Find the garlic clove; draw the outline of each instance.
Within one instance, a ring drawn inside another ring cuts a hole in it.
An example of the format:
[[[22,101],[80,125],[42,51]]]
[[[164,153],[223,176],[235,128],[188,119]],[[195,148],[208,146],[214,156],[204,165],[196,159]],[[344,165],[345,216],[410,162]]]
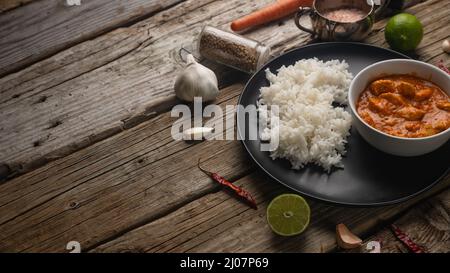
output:
[[[195,127],[187,129],[183,132],[183,140],[201,140],[205,137],[210,134],[214,131],[214,128],[208,127]]]
[[[189,101],[192,102],[197,92],[196,89],[198,88],[196,75],[188,71],[187,67],[181,74],[179,74],[175,82],[174,88],[176,96],[180,99],[185,101]]]
[[[362,240],[357,236],[350,231],[345,225],[341,223],[336,226],[336,236],[337,242],[340,247],[344,249],[351,249],[359,247],[362,245]]]
[[[443,51],[449,54],[450,54],[450,39],[445,39],[442,44],[442,47]]]
[[[65,0],[64,3],[65,6],[80,6],[81,4],[81,0]]]
[[[197,64],[197,62],[192,54],[188,54],[186,57],[186,62],[188,65],[191,64]]]
[[[369,241],[366,246],[366,250],[370,253],[381,253],[381,241]]]

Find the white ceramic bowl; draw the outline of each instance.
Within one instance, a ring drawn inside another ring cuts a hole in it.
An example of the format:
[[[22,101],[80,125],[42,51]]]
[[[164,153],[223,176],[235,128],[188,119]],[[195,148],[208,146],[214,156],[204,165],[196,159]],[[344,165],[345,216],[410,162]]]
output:
[[[394,59],[376,63],[367,67],[357,74],[350,85],[349,94],[349,102],[353,118],[353,124],[364,139],[374,147],[384,152],[395,155],[402,156],[416,156],[425,154],[435,150],[447,142],[450,137],[450,128],[438,134],[427,137],[417,138],[408,138],[392,136],[374,128],[369,125],[357,114],[356,105],[358,98],[370,82],[384,75],[401,74],[410,74],[430,81],[439,86],[445,92],[450,96],[450,76],[440,69],[432,65],[420,61],[404,59]]]

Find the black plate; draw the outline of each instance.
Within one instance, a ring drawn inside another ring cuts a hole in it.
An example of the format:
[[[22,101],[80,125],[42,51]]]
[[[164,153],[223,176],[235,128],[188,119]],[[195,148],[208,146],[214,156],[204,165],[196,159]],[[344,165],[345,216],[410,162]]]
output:
[[[386,205],[401,202],[413,197],[433,186],[448,173],[450,164],[450,141],[435,152],[423,156],[408,158],[389,155],[377,150],[364,141],[353,127],[348,139],[347,154],[343,160],[345,169],[337,169],[328,174],[321,168],[310,164],[300,171],[291,170],[288,160],[271,160],[268,152],[260,152],[259,147],[260,141],[243,140],[243,144],[251,156],[262,169],[275,180],[296,191],[310,197],[335,204],[355,206],[369,206]],[[349,70],[355,75],[361,70],[369,65],[379,61],[397,58],[409,58],[404,55],[390,50],[359,43],[322,43],[305,46],[286,53],[274,59],[263,67],[250,79],[239,99],[239,104],[244,106],[255,105],[259,95],[259,88],[270,85],[265,77],[264,69],[269,68],[273,73],[283,65],[290,65],[301,59],[316,57],[321,60],[337,59],[346,61],[349,65]],[[248,120],[242,121],[243,112],[238,110],[238,132],[241,137],[251,125],[255,129],[257,124],[248,124]]]

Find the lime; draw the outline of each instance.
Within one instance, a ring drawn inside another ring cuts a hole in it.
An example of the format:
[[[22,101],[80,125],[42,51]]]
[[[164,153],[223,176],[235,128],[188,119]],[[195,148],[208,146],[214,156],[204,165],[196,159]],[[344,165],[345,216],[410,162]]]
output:
[[[309,224],[310,216],[310,209],[306,201],[301,196],[294,194],[282,194],[272,200],[267,209],[267,220],[269,225],[274,232],[283,236],[290,236],[297,235],[303,232]]]
[[[393,16],[388,22],[385,29],[385,38],[388,43],[393,49],[406,52],[414,50],[418,46],[421,41],[423,37],[423,28],[421,22],[413,15],[405,13],[400,13],[400,14]]]

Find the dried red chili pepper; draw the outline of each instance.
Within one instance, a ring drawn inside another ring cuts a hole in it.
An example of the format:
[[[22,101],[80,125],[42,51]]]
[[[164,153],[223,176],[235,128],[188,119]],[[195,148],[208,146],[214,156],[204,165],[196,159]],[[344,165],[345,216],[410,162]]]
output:
[[[229,188],[233,191],[240,197],[244,199],[253,209],[257,209],[257,205],[256,202],[249,192],[240,187],[235,185],[228,181],[224,178],[216,173],[214,173],[207,171],[200,166],[200,158],[198,161],[198,168],[204,173],[220,184]]]
[[[450,70],[445,66],[443,60],[440,60],[439,64],[438,62],[438,67],[442,70],[448,74],[450,74]]]
[[[391,229],[393,232],[396,238],[400,240],[411,252],[416,253],[424,253],[426,252],[424,248],[418,245],[401,230],[401,229],[394,225],[391,225]]]

